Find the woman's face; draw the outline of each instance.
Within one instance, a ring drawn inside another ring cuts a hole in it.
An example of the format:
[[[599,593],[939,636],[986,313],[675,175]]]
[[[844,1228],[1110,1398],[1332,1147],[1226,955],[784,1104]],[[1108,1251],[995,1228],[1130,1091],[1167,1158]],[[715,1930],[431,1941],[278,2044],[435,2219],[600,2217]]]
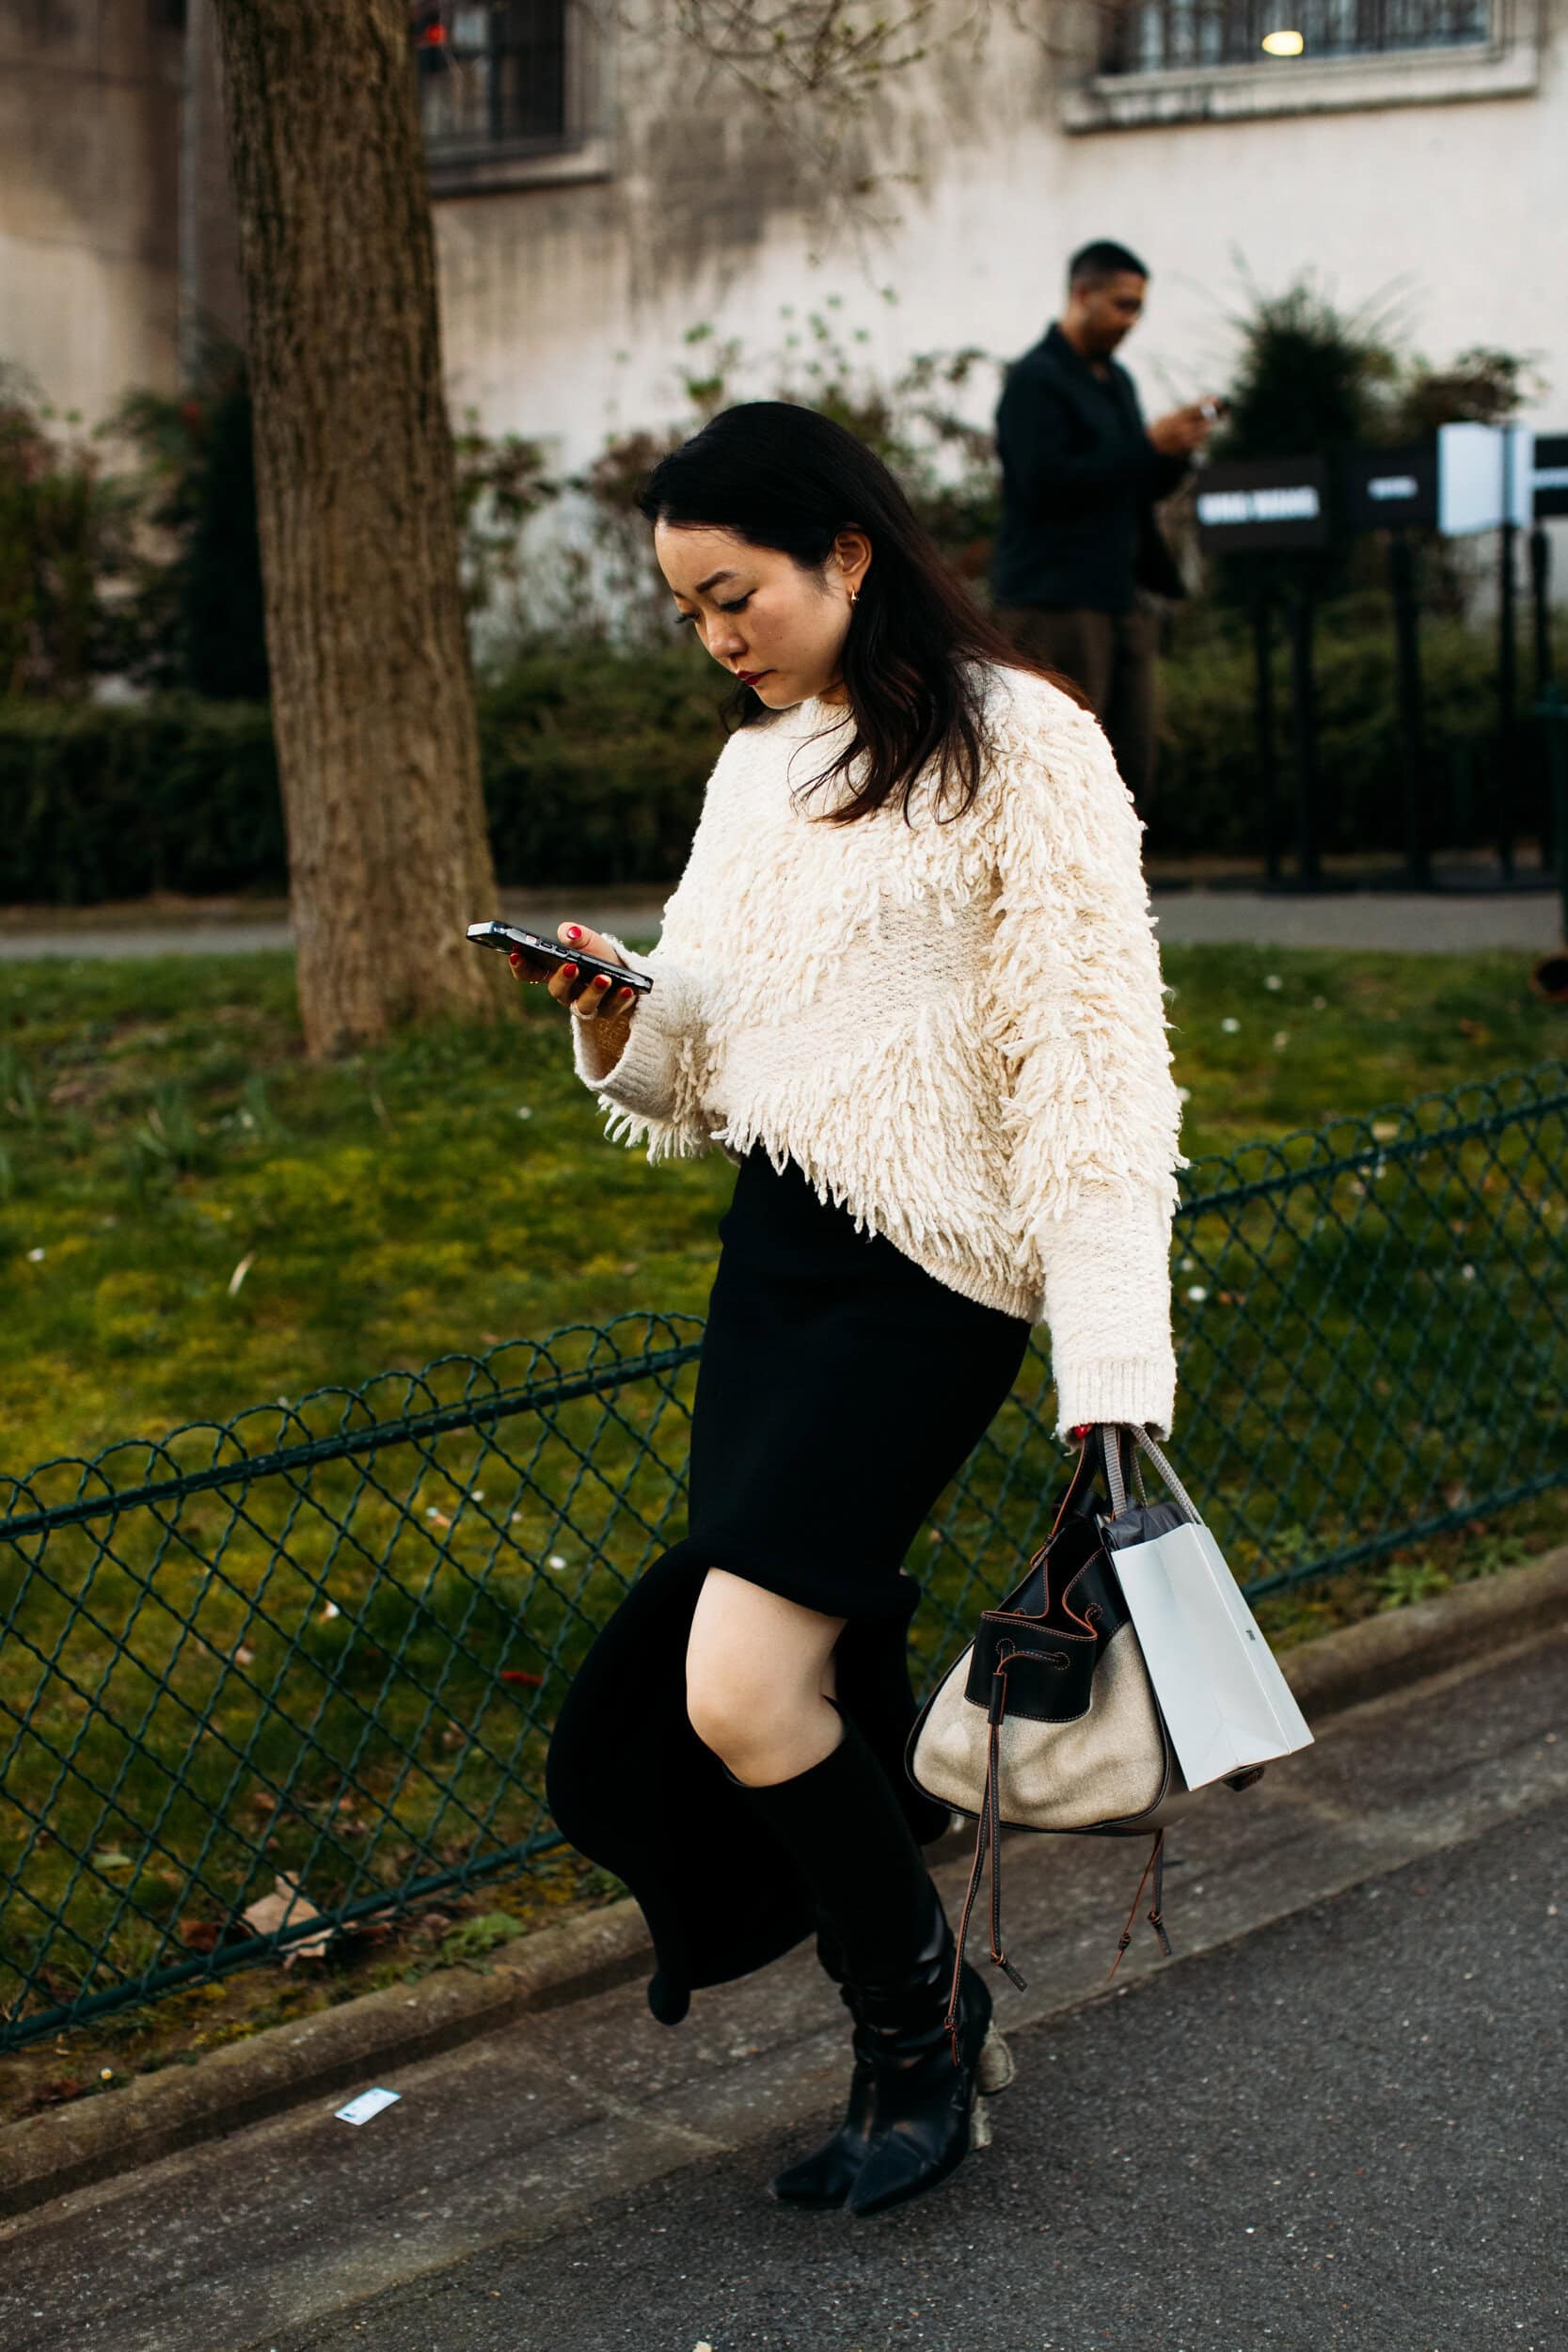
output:
[[[782,551],[753,546],[729,532],[703,526],[680,526],[659,522],[655,531],[655,553],[676,601],[682,622],[694,628],[707,653],[771,708],[783,709],[811,698],[841,701],[840,661],[851,617],[852,601],[870,564],[870,543],[861,532],[842,532],[822,570],[806,569]]]

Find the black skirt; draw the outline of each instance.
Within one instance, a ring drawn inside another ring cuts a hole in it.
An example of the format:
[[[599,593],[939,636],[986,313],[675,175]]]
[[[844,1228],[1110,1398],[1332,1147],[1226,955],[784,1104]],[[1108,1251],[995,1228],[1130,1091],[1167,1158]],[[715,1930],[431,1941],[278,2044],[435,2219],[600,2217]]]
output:
[[[647,1920],[657,1961],[647,1997],[657,2018],[673,2025],[686,2014],[692,1990],[752,1973],[814,1931],[815,1907],[789,1857],[760,1831],[741,1793],[692,1731],[686,1710],[684,1657],[706,1571],[716,1565],[848,1623],[836,1649],[838,1702],[881,1761],[922,1843],[942,1835],[948,1813],[907,1779],[903,1752],[915,1714],[905,1640],[920,1589],[899,1566],[922,1520],[1006,1397],[1030,1340],[1027,1324],[954,1295],[880,1237],[856,1232],[847,1211],[821,1203],[793,1161],[781,1175],[755,1151],[738,1171],[699,1367],[691,1442],[689,1533],[645,1571],[588,1651],[559,1713],[546,1768],[547,1799],[562,1834],[630,1887]]]
[[[723,1248],[711,1296],[694,1403],[689,1468],[689,1534],[709,1563],[822,1613],[859,1620],[903,1613],[898,1571],[921,1524],[1007,1397],[1025,1358],[1031,1326],[948,1289],[881,1235],[856,1230],[848,1210],[822,1200],[793,1159],[778,1173],[760,1146],[744,1159],[720,1233]]]

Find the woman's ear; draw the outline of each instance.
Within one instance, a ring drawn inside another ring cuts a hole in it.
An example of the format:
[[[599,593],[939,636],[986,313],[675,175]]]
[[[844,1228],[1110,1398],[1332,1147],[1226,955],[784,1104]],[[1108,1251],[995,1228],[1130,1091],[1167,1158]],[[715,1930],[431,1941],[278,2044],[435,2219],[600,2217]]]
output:
[[[839,532],[834,539],[832,554],[841,573],[845,587],[855,595],[860,592],[871,564],[873,552],[871,540],[863,531],[852,528]]]

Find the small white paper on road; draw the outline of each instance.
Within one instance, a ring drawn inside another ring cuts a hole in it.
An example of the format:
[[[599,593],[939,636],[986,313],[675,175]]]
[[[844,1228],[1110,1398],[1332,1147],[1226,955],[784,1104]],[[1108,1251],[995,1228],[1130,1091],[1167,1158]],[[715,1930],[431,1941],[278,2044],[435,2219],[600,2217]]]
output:
[[[343,2107],[336,2112],[336,2119],[356,2125],[361,2125],[400,2099],[401,2094],[384,2088],[373,2088],[357,2095]]]

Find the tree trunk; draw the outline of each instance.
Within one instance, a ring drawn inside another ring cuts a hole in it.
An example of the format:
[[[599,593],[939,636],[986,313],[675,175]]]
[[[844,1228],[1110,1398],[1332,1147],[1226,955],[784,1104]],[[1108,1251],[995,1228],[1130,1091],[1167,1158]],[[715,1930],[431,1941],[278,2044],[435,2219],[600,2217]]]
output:
[[[287,829],[300,999],[308,1050],[325,1055],[431,1012],[490,1016],[500,1002],[505,967],[465,942],[465,925],[495,912],[459,581],[451,453],[442,379],[433,236],[404,0],[219,0],[227,119],[245,294],[273,707]]]

